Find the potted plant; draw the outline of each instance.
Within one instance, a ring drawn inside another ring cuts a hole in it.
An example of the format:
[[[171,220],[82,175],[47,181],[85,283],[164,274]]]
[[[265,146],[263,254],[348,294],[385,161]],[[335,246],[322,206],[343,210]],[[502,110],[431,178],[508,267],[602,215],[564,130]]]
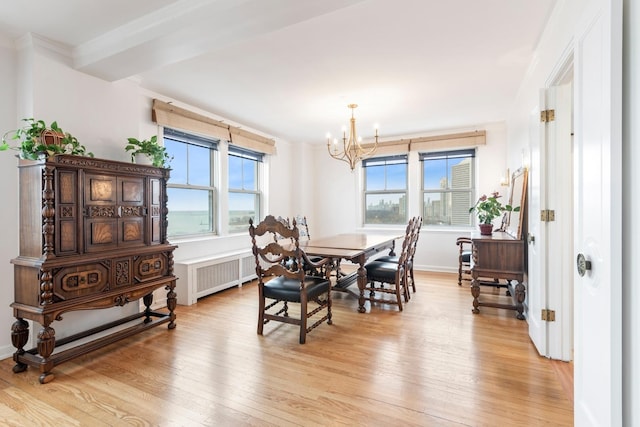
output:
[[[167,152],[165,147],[161,145],[157,142],[157,135],[154,135],[147,140],[139,140],[135,138],[128,138],[128,144],[125,148],[126,151],[131,152],[131,158],[132,162],[143,164],[151,164],[156,167],[167,167],[169,163],[172,159]],[[149,160],[145,161],[145,156]]]
[[[501,196],[498,192],[494,192],[490,196],[482,195],[478,200],[475,205],[469,209],[469,213],[476,212],[478,218],[480,231],[481,235],[491,235],[493,231],[493,220],[500,216],[506,211],[511,212],[511,211],[518,212],[520,207],[513,208],[510,204],[504,205],[498,200]]]
[[[23,159],[34,160],[59,154],[68,154],[93,157],[93,153],[87,152],[85,147],[79,143],[76,137],[62,130],[54,120],[48,127],[43,120],[37,120],[33,118],[23,119],[25,126],[14,131],[10,131],[4,134],[0,147],[0,151],[11,149],[19,151],[18,156]],[[15,141],[18,144],[12,147],[7,140]]]

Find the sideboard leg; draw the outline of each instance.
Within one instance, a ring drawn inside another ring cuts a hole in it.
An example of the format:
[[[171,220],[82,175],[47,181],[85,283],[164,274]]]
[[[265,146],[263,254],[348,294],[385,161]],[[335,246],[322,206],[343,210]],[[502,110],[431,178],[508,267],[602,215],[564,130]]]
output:
[[[175,281],[173,281],[165,288],[168,290],[167,297],[167,307],[169,310],[169,317],[170,321],[168,325],[168,329],[174,329],[176,326],[175,322],[176,316],[174,311],[176,307],[177,301],[177,295],[175,291],[174,292],[175,286]]]
[[[478,300],[480,292],[480,288],[479,283],[477,279],[477,277],[473,276],[471,284],[471,291],[473,298],[473,307],[472,311],[475,315],[479,313],[479,302]]]
[[[516,317],[520,320],[525,320],[525,316],[523,314],[523,310],[524,306],[523,304],[525,300],[525,287],[522,283],[518,281],[515,287],[515,291],[516,307],[517,313]]]
[[[27,365],[19,361],[19,356],[25,353],[24,347],[28,341],[29,333],[29,329],[28,322],[21,318],[17,318],[11,329],[11,337],[13,346],[17,349],[13,356],[13,359],[16,363],[13,368],[13,372],[16,373],[22,372],[27,369]]]
[[[145,306],[145,312],[146,318],[145,316],[144,323],[146,324],[152,321],[151,316],[151,305],[153,301],[153,294],[151,291],[150,293],[144,296],[143,298],[143,302]]]
[[[41,374],[39,377],[40,384],[44,384],[50,382],[56,377],[50,372],[53,368],[54,364],[50,357],[54,350],[55,346],[55,330],[48,325],[43,325],[43,327],[38,334],[37,339],[38,337],[37,345],[38,353],[42,359],[40,362],[40,370]]]

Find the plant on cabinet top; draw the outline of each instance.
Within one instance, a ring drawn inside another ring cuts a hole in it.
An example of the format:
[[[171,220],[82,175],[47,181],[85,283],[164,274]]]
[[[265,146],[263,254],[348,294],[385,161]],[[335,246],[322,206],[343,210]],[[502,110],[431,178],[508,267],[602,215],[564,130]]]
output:
[[[87,152],[85,147],[71,134],[62,130],[54,120],[49,127],[43,120],[37,120],[33,118],[22,119],[26,123],[24,127],[5,133],[0,146],[0,151],[4,151],[10,149],[18,151],[18,157],[30,160],[37,160],[43,157],[49,157],[58,154],[68,154],[93,157],[93,153]],[[16,142],[15,147],[9,144],[8,140]]]

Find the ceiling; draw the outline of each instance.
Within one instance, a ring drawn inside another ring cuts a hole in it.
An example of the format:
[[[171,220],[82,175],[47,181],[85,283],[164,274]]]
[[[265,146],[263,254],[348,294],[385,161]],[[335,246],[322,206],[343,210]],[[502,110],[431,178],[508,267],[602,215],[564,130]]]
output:
[[[555,0],[219,0],[49,0],[3,1],[0,23],[0,34],[16,40],[28,33],[62,44],[69,51],[74,68],[109,81],[132,77],[143,87],[242,124],[270,136],[296,142],[325,143],[327,132],[339,133],[351,114],[346,104],[355,103],[358,133],[366,139],[373,135],[373,124],[379,124],[381,139],[468,127],[506,120]]]

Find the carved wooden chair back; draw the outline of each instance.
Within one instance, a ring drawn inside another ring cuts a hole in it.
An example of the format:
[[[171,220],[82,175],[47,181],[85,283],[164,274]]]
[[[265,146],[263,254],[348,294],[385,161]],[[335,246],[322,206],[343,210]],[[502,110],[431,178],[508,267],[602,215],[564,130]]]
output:
[[[298,215],[295,218],[300,234],[300,238],[304,237],[308,240],[310,240],[310,235],[307,221],[306,216]]]

